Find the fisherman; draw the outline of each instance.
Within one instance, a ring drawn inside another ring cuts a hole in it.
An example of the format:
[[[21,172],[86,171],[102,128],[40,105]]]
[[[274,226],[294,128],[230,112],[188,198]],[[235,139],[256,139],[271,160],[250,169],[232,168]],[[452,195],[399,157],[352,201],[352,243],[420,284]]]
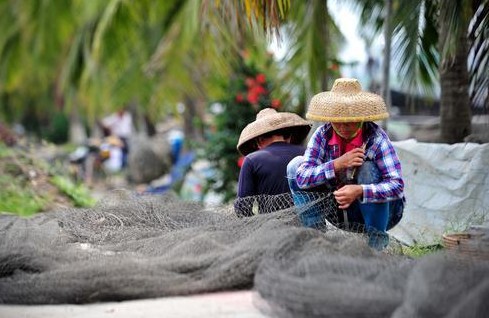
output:
[[[393,146],[386,132],[373,121],[389,118],[383,99],[379,95],[363,91],[357,79],[339,78],[335,82],[331,90],[317,94],[312,98],[305,118],[326,123],[318,127],[310,139],[304,155],[294,158],[288,165],[289,184],[296,205],[302,205],[310,201],[311,196],[308,192],[321,192],[329,194],[328,198],[334,201],[335,210],[321,209],[317,205],[305,211],[309,215],[302,217],[305,226],[320,227],[324,225],[326,220],[343,229],[358,230],[359,227],[368,234],[370,246],[380,250],[386,247],[389,241],[389,237],[386,231],[395,226],[401,219],[405,202],[403,190],[404,186],[400,162]]]
[[[265,195],[271,196],[290,193],[286,172],[287,165],[292,158],[304,154],[305,147],[301,145],[311,128],[311,124],[296,114],[288,112],[278,112],[272,108],[267,108],[260,111],[256,116],[256,120],[248,124],[241,133],[237,147],[238,151],[245,157],[239,175],[237,199],[235,203],[236,213],[241,216],[253,216],[252,205],[252,196]],[[269,206],[276,210],[293,206],[292,201],[277,197],[274,206],[269,199]],[[270,208],[266,209],[262,204],[259,208],[261,213],[270,212]]]

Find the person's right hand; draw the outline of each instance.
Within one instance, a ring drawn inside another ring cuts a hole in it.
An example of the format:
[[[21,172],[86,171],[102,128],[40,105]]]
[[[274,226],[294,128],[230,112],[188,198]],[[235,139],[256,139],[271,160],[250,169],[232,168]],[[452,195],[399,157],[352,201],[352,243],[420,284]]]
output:
[[[365,151],[364,149],[360,148],[356,148],[354,149],[349,151],[333,161],[335,172],[337,172],[345,170],[348,168],[358,167],[362,165],[364,161]]]

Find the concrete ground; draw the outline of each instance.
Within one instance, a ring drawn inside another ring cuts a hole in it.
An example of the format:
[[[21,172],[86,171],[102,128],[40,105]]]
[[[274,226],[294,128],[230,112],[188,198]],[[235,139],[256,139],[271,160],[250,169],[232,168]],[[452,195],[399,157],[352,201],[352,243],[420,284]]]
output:
[[[262,318],[267,316],[259,311],[254,304],[259,297],[252,291],[233,291],[198,295],[137,300],[79,305],[0,305],[0,318],[80,318],[84,317],[91,318],[164,318],[194,318],[211,317],[222,318],[226,317],[241,318]]]

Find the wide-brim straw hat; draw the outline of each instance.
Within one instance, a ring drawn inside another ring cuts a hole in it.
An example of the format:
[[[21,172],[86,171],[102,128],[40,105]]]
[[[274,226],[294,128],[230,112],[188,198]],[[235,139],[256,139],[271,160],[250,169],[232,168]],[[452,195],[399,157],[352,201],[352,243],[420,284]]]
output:
[[[309,120],[329,122],[352,122],[373,121],[385,119],[389,117],[385,103],[382,97],[376,94],[364,91],[357,79],[349,78],[339,78],[334,83],[331,91],[324,92],[317,94],[311,99],[306,117]]]
[[[267,108],[260,111],[257,115],[255,121],[248,124],[241,132],[237,146],[238,151],[244,156],[256,150],[256,144],[252,141],[256,138],[267,133],[282,129],[286,129],[290,131],[291,135],[291,143],[296,144],[300,144],[305,139],[311,128],[311,123],[310,123],[294,113],[286,112],[278,112],[272,108]]]

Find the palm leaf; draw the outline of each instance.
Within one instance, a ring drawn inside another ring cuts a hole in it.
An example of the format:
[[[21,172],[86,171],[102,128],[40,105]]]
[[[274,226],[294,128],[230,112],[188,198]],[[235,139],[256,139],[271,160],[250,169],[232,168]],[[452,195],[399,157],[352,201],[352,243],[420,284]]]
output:
[[[470,94],[472,104],[476,108],[482,108],[489,109],[489,94],[488,90],[489,84],[489,1],[481,1],[474,14],[471,22],[469,26],[469,39],[471,47],[469,53]]]
[[[287,35],[289,51],[284,58],[283,63],[287,63],[288,72],[284,75],[291,81],[289,85],[301,87],[298,82],[306,83],[305,87],[307,94],[314,94],[320,91],[329,89],[330,85],[327,81],[333,79],[328,68],[331,61],[335,59],[340,46],[344,41],[339,30],[330,16],[325,2],[309,1],[305,4],[294,3],[290,11],[289,20],[283,32]]]
[[[438,78],[438,71],[439,56],[437,48],[437,44],[438,34],[435,22],[432,18],[434,13],[437,9],[431,1],[401,1],[399,6],[395,12],[393,24],[395,27],[393,34],[393,59],[400,78],[401,83],[406,87],[407,91],[413,94],[417,94],[421,93],[433,96],[436,92],[435,84]]]

